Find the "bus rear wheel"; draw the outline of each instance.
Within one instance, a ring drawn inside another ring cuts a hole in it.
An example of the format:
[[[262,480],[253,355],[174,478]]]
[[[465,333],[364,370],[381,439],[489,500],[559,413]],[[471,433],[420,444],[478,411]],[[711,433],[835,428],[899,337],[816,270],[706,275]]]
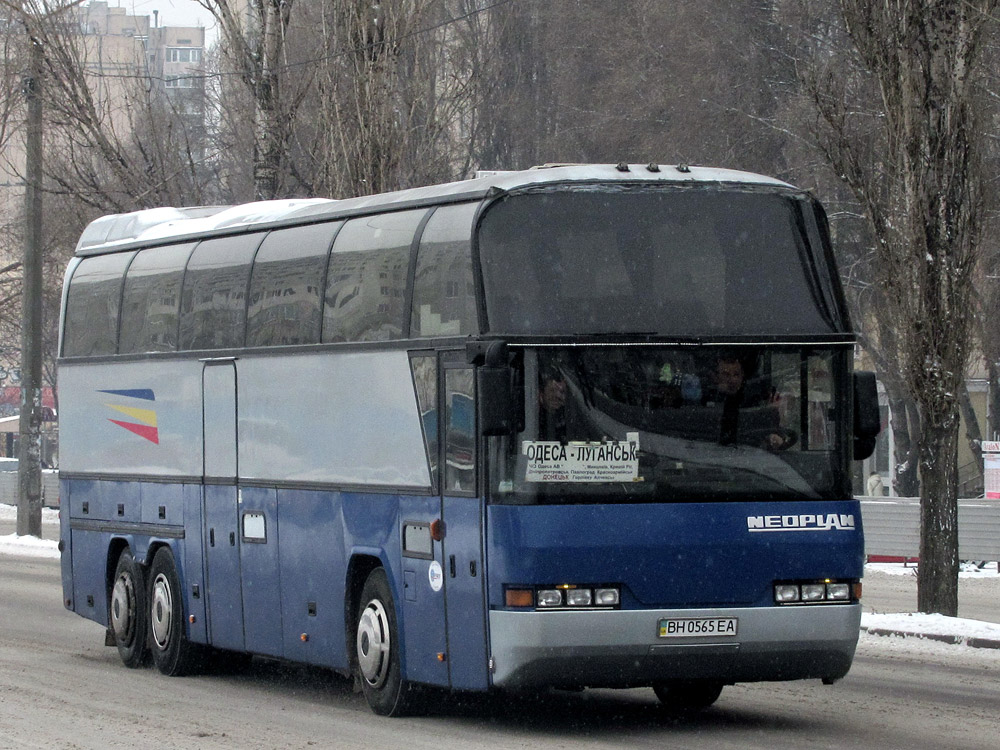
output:
[[[149,659],[149,650],[147,640],[148,622],[145,583],[141,567],[136,563],[130,549],[125,548],[118,558],[111,590],[109,609],[109,618],[116,646],[121,660],[128,668],[136,668],[146,665]]]
[[[657,697],[667,710],[678,713],[693,713],[711,706],[719,697],[724,686],[720,683],[709,681],[678,681],[655,684],[653,689]]]
[[[378,567],[370,573],[363,586],[356,621],[355,637],[358,675],[365,698],[374,713],[386,716],[400,716],[412,712],[415,704],[414,688],[402,678],[400,663],[400,646],[399,631],[391,593],[384,569]]]
[[[168,547],[162,547],[156,552],[150,570],[150,580],[148,597],[150,617],[149,622],[150,644],[154,662],[161,673],[171,676],[178,676],[191,673],[200,661],[202,654],[199,646],[188,641],[185,635],[181,590],[172,552]]]

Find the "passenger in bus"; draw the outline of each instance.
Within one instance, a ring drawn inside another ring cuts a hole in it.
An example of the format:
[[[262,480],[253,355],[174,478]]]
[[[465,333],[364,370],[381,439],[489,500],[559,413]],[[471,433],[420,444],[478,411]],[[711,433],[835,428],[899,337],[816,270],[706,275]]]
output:
[[[567,387],[565,378],[560,370],[555,366],[544,369],[539,389],[539,440],[566,442],[567,437],[566,403],[567,399]]]
[[[733,445],[737,443],[757,443],[763,448],[774,451],[784,450],[794,444],[796,437],[795,433],[781,427],[778,406],[778,395],[761,387],[761,383],[748,381],[743,359],[734,354],[725,352],[718,357],[714,374],[714,387],[705,390],[705,406],[721,408],[719,432],[719,442],[723,445]]]

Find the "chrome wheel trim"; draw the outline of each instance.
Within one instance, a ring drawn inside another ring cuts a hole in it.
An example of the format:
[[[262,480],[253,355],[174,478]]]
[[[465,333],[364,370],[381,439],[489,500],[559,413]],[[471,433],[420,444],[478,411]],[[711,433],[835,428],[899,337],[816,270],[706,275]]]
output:
[[[112,627],[116,637],[120,642],[125,643],[129,642],[135,617],[136,600],[135,596],[134,581],[130,575],[123,573],[116,581],[112,592],[111,615]]]
[[[159,573],[153,583],[150,609],[151,613],[151,630],[155,644],[161,651],[166,649],[169,645],[171,637],[172,617],[172,595],[169,582],[163,573]]]
[[[374,599],[367,604],[359,619],[356,639],[358,663],[362,676],[369,685],[379,689],[385,682],[389,672],[391,644],[388,618],[384,607],[378,599]]]

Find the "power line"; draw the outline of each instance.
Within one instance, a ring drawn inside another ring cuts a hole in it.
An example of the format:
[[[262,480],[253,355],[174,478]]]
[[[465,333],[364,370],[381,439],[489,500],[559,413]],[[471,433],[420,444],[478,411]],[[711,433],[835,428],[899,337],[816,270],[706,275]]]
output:
[[[207,81],[241,76],[236,72],[217,71],[213,72],[157,76],[146,74],[129,74],[91,73],[96,77],[103,79],[172,82],[180,80],[189,81]],[[399,37],[399,42],[432,32],[502,6],[526,0],[495,0],[494,2],[466,13],[408,33]],[[364,46],[359,45],[354,47],[308,59],[279,66],[283,72],[328,61],[366,50]]]

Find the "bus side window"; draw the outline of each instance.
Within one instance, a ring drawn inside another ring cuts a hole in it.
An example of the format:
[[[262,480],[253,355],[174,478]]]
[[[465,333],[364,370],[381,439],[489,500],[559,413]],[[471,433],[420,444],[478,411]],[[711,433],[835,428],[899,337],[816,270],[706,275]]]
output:
[[[475,429],[475,406],[473,386],[473,369],[463,368],[445,370],[445,402],[446,406],[445,441],[445,479],[444,490],[445,494],[457,492],[466,493],[475,491],[476,442]]]
[[[186,350],[235,348],[243,345],[246,310],[245,300],[251,260],[265,234],[258,233],[205,240],[198,245],[189,260],[184,280],[181,308],[179,347]]]
[[[195,243],[186,244],[147,249],[140,252],[129,267],[125,282],[123,296],[119,350],[123,354],[128,353],[176,351],[181,283],[186,263]]]
[[[438,209],[427,223],[419,247],[414,284],[411,318],[411,337],[467,335],[478,331],[471,254],[472,224],[478,204],[466,204]]]
[[[438,485],[438,472],[439,450],[437,398],[437,358],[434,353],[412,356],[411,365],[419,412],[430,469],[432,487],[436,492]]]
[[[342,223],[327,223],[274,231],[265,238],[254,260],[250,289],[247,328],[247,346],[268,346],[318,343],[320,338],[321,308],[320,288],[332,239]]]
[[[406,283],[409,264],[410,250],[415,232],[425,211],[419,210],[356,218],[347,222],[337,237],[330,258],[325,295],[322,342],[382,341],[402,338]]]
[[[135,253],[120,253],[84,259],[77,267],[71,280],[68,294],[63,356],[90,356],[116,353],[122,282],[127,266]]]

